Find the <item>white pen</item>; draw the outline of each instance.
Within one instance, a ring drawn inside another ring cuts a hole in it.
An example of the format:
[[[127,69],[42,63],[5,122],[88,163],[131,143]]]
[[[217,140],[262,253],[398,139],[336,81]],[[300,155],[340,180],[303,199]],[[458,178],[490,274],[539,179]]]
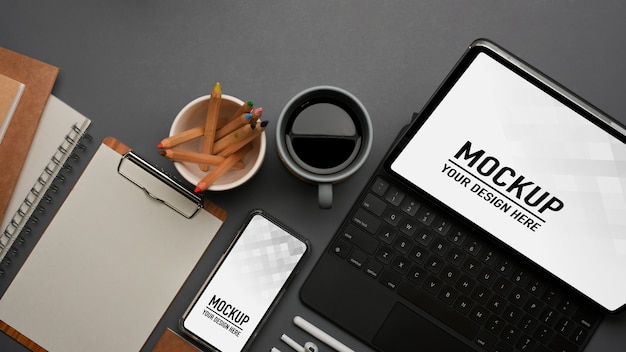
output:
[[[331,347],[335,350],[339,352],[354,352],[354,351],[342,343],[326,333],[325,332],[299,316],[295,316],[293,320],[294,324],[326,344]]]

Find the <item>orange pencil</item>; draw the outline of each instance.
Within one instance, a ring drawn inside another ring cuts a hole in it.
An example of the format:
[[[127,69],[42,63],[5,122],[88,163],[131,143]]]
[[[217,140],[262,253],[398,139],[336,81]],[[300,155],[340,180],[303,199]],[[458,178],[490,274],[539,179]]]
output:
[[[225,157],[209,154],[195,152],[183,150],[171,149],[161,150],[159,154],[172,161],[185,162],[200,163],[204,163],[212,165],[217,165],[224,161]],[[233,166],[233,168],[238,169],[244,168],[243,162],[240,161]]]
[[[235,143],[249,134],[250,134],[255,127],[254,124],[246,124],[240,127],[236,130],[230,133],[222,138],[218,140],[214,143],[213,152],[215,154],[219,154],[223,150],[229,145]]]
[[[213,154],[213,147],[215,140],[215,135],[221,100],[221,87],[219,82],[217,82],[212,91],[208,106],[206,120],[205,119],[204,138],[202,148],[202,152],[208,154]],[[200,167],[202,171],[207,171],[209,167],[208,164],[201,164]]]
[[[199,126],[194,128],[181,132],[169,137],[164,139],[158,144],[157,148],[162,149],[167,148],[171,148],[178,145],[202,136],[204,135],[204,126]]]
[[[205,190],[227,171],[236,163],[243,158],[250,148],[249,146],[240,149],[240,150],[226,158],[226,160],[218,165],[212,170],[203,178],[199,181],[194,191],[196,194]]]
[[[249,113],[244,113],[237,118],[229,122],[221,128],[218,128],[215,134],[215,139],[218,140],[222,138],[228,134],[234,131],[247,123],[250,123],[253,115]]]
[[[241,148],[249,144],[263,132],[269,121],[263,121],[260,123],[255,125],[251,133],[246,136],[235,143],[229,145],[221,151],[218,155],[220,156],[227,157]]]

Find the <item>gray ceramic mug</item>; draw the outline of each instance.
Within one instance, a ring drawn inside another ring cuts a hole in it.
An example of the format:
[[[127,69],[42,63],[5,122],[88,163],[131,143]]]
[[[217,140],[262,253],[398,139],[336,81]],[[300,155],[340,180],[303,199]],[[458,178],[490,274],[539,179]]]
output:
[[[357,171],[365,162],[371,150],[373,135],[371,120],[365,107],[355,96],[343,89],[331,86],[315,86],[299,93],[286,104],[279,117],[276,131],[277,151],[281,160],[287,169],[299,178],[318,185],[318,200],[320,208],[331,208],[333,200],[332,185],[346,179]]]

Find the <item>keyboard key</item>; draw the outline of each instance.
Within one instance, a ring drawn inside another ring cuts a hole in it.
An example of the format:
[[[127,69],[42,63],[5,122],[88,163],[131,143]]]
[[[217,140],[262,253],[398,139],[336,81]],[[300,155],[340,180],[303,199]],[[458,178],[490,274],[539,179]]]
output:
[[[381,220],[375,217],[368,212],[362,209],[358,209],[352,219],[355,224],[359,227],[365,230],[371,234],[375,234],[378,230],[381,224]]]
[[[531,334],[537,330],[537,326],[539,325],[538,321],[530,315],[527,314],[522,317],[518,326],[524,333]]]
[[[400,222],[398,226],[399,230],[403,233],[409,236],[413,237],[416,232],[418,228],[418,227],[417,223],[410,218],[408,217],[404,217]]]
[[[469,316],[472,320],[481,325],[482,325],[486,322],[489,317],[489,313],[486,308],[485,308],[481,306],[475,306],[472,310]]]
[[[382,215],[387,206],[387,203],[370,192],[365,198],[361,204],[363,208],[367,209],[374,214],[378,216]]]
[[[421,228],[417,233],[415,240],[424,246],[428,246],[431,242],[435,236],[430,232],[424,228]]]
[[[458,311],[464,315],[466,315],[470,312],[474,305],[473,301],[466,296],[462,295],[460,295],[457,299],[453,306]]]
[[[491,333],[495,335],[499,335],[502,331],[504,328],[505,323],[500,317],[496,316],[491,316],[487,321],[484,327]]]
[[[429,253],[429,252],[418,245],[417,244],[410,252],[410,253],[409,257],[415,262],[419,264],[423,263],[426,259]]]
[[[474,258],[471,257],[466,259],[462,265],[462,270],[468,274],[473,277],[475,277],[480,269],[480,263]]]
[[[346,242],[342,240],[338,240],[331,249],[334,254],[344,259],[347,258],[348,254],[351,249],[351,246]]]
[[[406,273],[408,270],[410,265],[411,265],[408,259],[404,257],[400,256],[396,256],[392,261],[391,266],[393,269],[402,274]]]
[[[436,214],[432,211],[424,207],[423,207],[418,211],[417,216],[417,220],[426,226],[430,226],[434,220],[436,216]]]
[[[454,285],[457,281],[458,280],[460,275],[460,271],[454,267],[448,264],[444,268],[441,276],[442,276],[445,281],[452,285]]]
[[[370,189],[376,194],[382,197],[385,193],[389,187],[389,183],[383,179],[381,178],[377,178]]]
[[[486,304],[488,300],[491,295],[491,291],[487,289],[487,288],[481,285],[476,285],[476,286],[472,292],[471,297],[472,298],[476,301],[481,304]]]
[[[465,258],[465,254],[458,248],[454,247],[452,247],[448,253],[447,256],[447,260],[452,264],[458,267],[459,267]]]
[[[382,271],[384,267],[381,263],[375,260],[370,259],[365,266],[364,271],[370,276],[374,278],[378,278],[382,272]]]
[[[406,236],[399,236],[394,242],[393,247],[398,251],[403,254],[407,254],[412,245],[412,243],[411,239]]]
[[[433,242],[430,247],[432,251],[438,255],[444,257],[449,247],[449,244],[443,239],[439,238],[435,238]]]
[[[385,196],[385,200],[393,205],[397,207],[401,202],[404,199],[405,195],[404,193],[393,187],[388,190]]]
[[[421,266],[413,265],[407,274],[408,279],[415,283],[415,284],[420,285],[424,280],[426,276],[426,272]]]
[[[363,267],[368,258],[366,254],[361,251],[357,249],[354,249],[350,254],[348,258],[348,261],[356,267],[359,268]]]
[[[457,288],[464,293],[468,295],[470,295],[476,285],[474,280],[470,278],[466,275],[464,275],[459,280],[456,285]]]
[[[381,262],[384,264],[389,264],[393,258],[394,254],[393,255],[394,251],[393,250],[386,246],[382,246],[377,250],[376,254],[376,258]]]
[[[435,277],[429,274],[422,285],[422,286],[425,290],[433,296],[436,296],[443,285],[442,281]]]
[[[416,214],[420,206],[420,204],[410,197],[406,197],[401,203],[400,205],[400,209],[407,214],[412,217]]]
[[[424,265],[429,271],[435,274],[437,274],[443,269],[444,261],[443,259],[435,255],[430,255],[432,256],[429,256]]]
[[[402,218],[400,211],[396,209],[398,208],[391,208],[391,207],[386,209],[382,217],[386,222],[394,226],[397,226]]]
[[[566,352],[574,351],[578,351],[578,346],[566,338],[562,336],[557,334],[552,339],[548,345],[549,348],[555,351]]]
[[[382,226],[378,234],[378,238],[383,242],[390,245],[393,242],[397,235],[397,233],[393,228],[386,226]]]
[[[402,278],[401,274],[389,269],[384,269],[380,276],[380,277],[379,281],[385,286],[390,289],[395,290],[400,282]]]
[[[503,331],[501,335],[502,338],[508,343],[512,345],[516,343],[518,339],[521,335],[521,331],[518,329],[512,326],[507,326]]]
[[[456,331],[467,338],[473,340],[479,330],[479,326],[473,323],[441,301],[406,281],[402,281],[398,288],[398,292],[401,296],[410,301],[431,315],[443,321]]]
[[[483,350],[488,351],[492,351],[495,346],[497,342],[497,337],[489,333],[482,331],[484,332],[479,333],[479,334],[475,340],[475,343],[483,349]]]
[[[455,290],[448,286],[444,286],[440,293],[438,297],[446,304],[450,306],[454,304],[455,300],[458,295],[458,291]]]
[[[455,230],[450,232],[449,237],[450,241],[455,244],[459,246],[461,246],[465,240],[467,236],[462,231],[458,230]]]
[[[596,324],[600,319],[598,315],[586,309],[581,307],[575,312],[573,316],[573,320],[584,327],[588,329],[594,328]]]
[[[446,236],[451,227],[451,224],[445,219],[440,217],[436,219],[433,223],[431,227],[436,233],[442,236]]]
[[[466,242],[463,246],[466,252],[474,256],[477,256],[481,248],[481,244],[477,241],[476,240],[473,240]]]
[[[364,250],[366,253],[373,254],[378,246],[378,241],[368,235],[353,225],[350,224],[342,234],[341,237],[343,240]]]

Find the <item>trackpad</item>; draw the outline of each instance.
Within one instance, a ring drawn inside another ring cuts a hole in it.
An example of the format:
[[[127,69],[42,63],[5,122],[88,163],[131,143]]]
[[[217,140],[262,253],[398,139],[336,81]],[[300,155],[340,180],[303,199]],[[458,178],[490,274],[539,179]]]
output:
[[[400,303],[397,303],[389,314],[387,318],[375,337],[373,343],[382,350],[387,351],[414,351],[418,350],[427,351],[474,351],[457,339]]]

